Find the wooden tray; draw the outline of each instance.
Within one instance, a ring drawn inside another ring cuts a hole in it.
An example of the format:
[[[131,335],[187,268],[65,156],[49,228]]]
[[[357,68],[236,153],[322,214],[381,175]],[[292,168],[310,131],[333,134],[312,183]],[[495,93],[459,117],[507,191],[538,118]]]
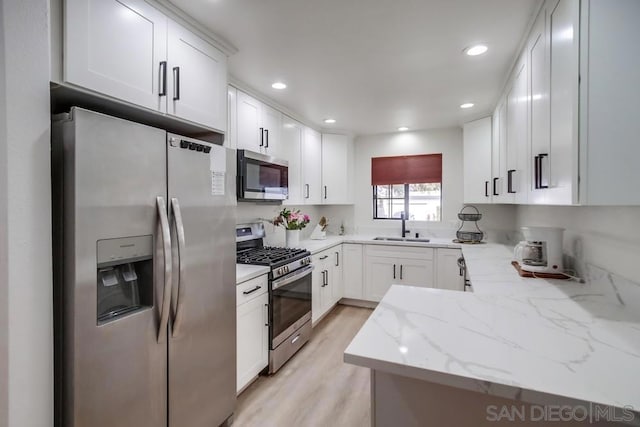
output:
[[[521,268],[517,261],[512,261],[511,263],[518,272],[521,277],[535,278],[552,279],[559,279],[566,280],[571,278],[563,273],[535,273],[523,270]]]

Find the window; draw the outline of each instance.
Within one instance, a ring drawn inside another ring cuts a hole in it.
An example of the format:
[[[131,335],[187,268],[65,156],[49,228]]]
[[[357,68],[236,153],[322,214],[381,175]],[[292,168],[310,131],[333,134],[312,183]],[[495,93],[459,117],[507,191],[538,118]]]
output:
[[[405,219],[423,221],[441,221],[441,184],[442,154],[429,155],[405,156],[372,158],[373,215],[373,219],[401,219],[404,215]]]

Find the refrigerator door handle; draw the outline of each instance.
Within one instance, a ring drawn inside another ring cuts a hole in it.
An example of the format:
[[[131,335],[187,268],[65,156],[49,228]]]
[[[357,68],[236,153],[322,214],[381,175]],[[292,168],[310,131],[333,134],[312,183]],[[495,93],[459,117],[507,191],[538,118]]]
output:
[[[172,330],[172,337],[176,337],[178,335],[181,323],[184,299],[185,285],[185,264],[183,261],[183,257],[185,257],[185,235],[179,202],[177,198],[171,198],[171,204],[178,243],[178,286],[175,300],[172,299],[172,304],[174,319]]]
[[[163,247],[164,269],[164,278],[163,297],[160,317],[160,321],[157,341],[162,342],[166,336],[170,308],[172,281],[172,268],[170,232],[167,214],[167,207],[163,197],[158,196],[156,202],[160,222]]]

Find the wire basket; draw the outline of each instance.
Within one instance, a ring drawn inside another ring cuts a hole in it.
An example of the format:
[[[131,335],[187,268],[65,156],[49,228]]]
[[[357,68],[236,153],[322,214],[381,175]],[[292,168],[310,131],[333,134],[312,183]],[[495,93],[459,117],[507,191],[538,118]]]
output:
[[[469,205],[465,205],[458,214],[458,218],[462,221],[479,221],[482,217],[482,215],[475,206]],[[475,213],[467,213],[463,212],[468,208],[475,209]]]
[[[457,239],[462,242],[479,242],[483,240],[484,234],[482,231],[457,231],[456,234]]]

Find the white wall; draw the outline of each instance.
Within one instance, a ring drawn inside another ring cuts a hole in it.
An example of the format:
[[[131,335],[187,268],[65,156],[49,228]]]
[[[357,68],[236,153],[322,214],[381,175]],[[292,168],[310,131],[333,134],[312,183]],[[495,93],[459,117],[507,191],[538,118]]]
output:
[[[565,228],[564,243],[564,253],[575,259],[577,269],[583,271],[584,262],[592,264],[638,283],[638,276],[637,269],[640,258],[640,207],[539,206],[518,206],[517,211],[517,226],[553,226]]]
[[[399,221],[372,220],[371,157],[422,154],[443,153],[442,210],[442,222],[409,221],[407,226],[412,232],[419,231],[424,234],[449,236],[458,226],[457,214],[463,206],[463,157],[462,149],[463,141],[461,128],[440,129],[397,133],[358,137],[355,141],[355,196],[354,221],[356,232],[367,233],[374,232],[397,234],[401,231]],[[486,216],[480,224],[484,231],[498,229],[507,232],[515,227],[514,217],[515,209],[511,206],[485,206],[480,208]]]
[[[5,92],[0,98],[0,123],[3,123],[0,147],[0,169],[3,175],[0,179],[0,246],[0,256],[0,311],[7,323],[0,321],[0,348],[6,349],[8,357],[8,379],[2,378],[0,387],[8,387],[8,394],[0,392],[0,420],[8,426],[51,426],[53,414],[52,266],[51,261],[50,141],[48,0],[0,1],[2,21],[1,76]],[[0,367],[5,359],[0,352]]]
[[[285,232],[283,226],[276,227],[266,221],[275,218],[281,210],[285,207],[292,210],[298,209],[303,213],[310,215],[311,222],[302,230],[301,239],[308,238],[321,216],[318,206],[287,206],[263,204],[258,204],[250,202],[239,202],[237,208],[237,223],[255,222],[262,219],[265,226],[266,237],[265,244],[276,246],[283,246],[285,242]]]

